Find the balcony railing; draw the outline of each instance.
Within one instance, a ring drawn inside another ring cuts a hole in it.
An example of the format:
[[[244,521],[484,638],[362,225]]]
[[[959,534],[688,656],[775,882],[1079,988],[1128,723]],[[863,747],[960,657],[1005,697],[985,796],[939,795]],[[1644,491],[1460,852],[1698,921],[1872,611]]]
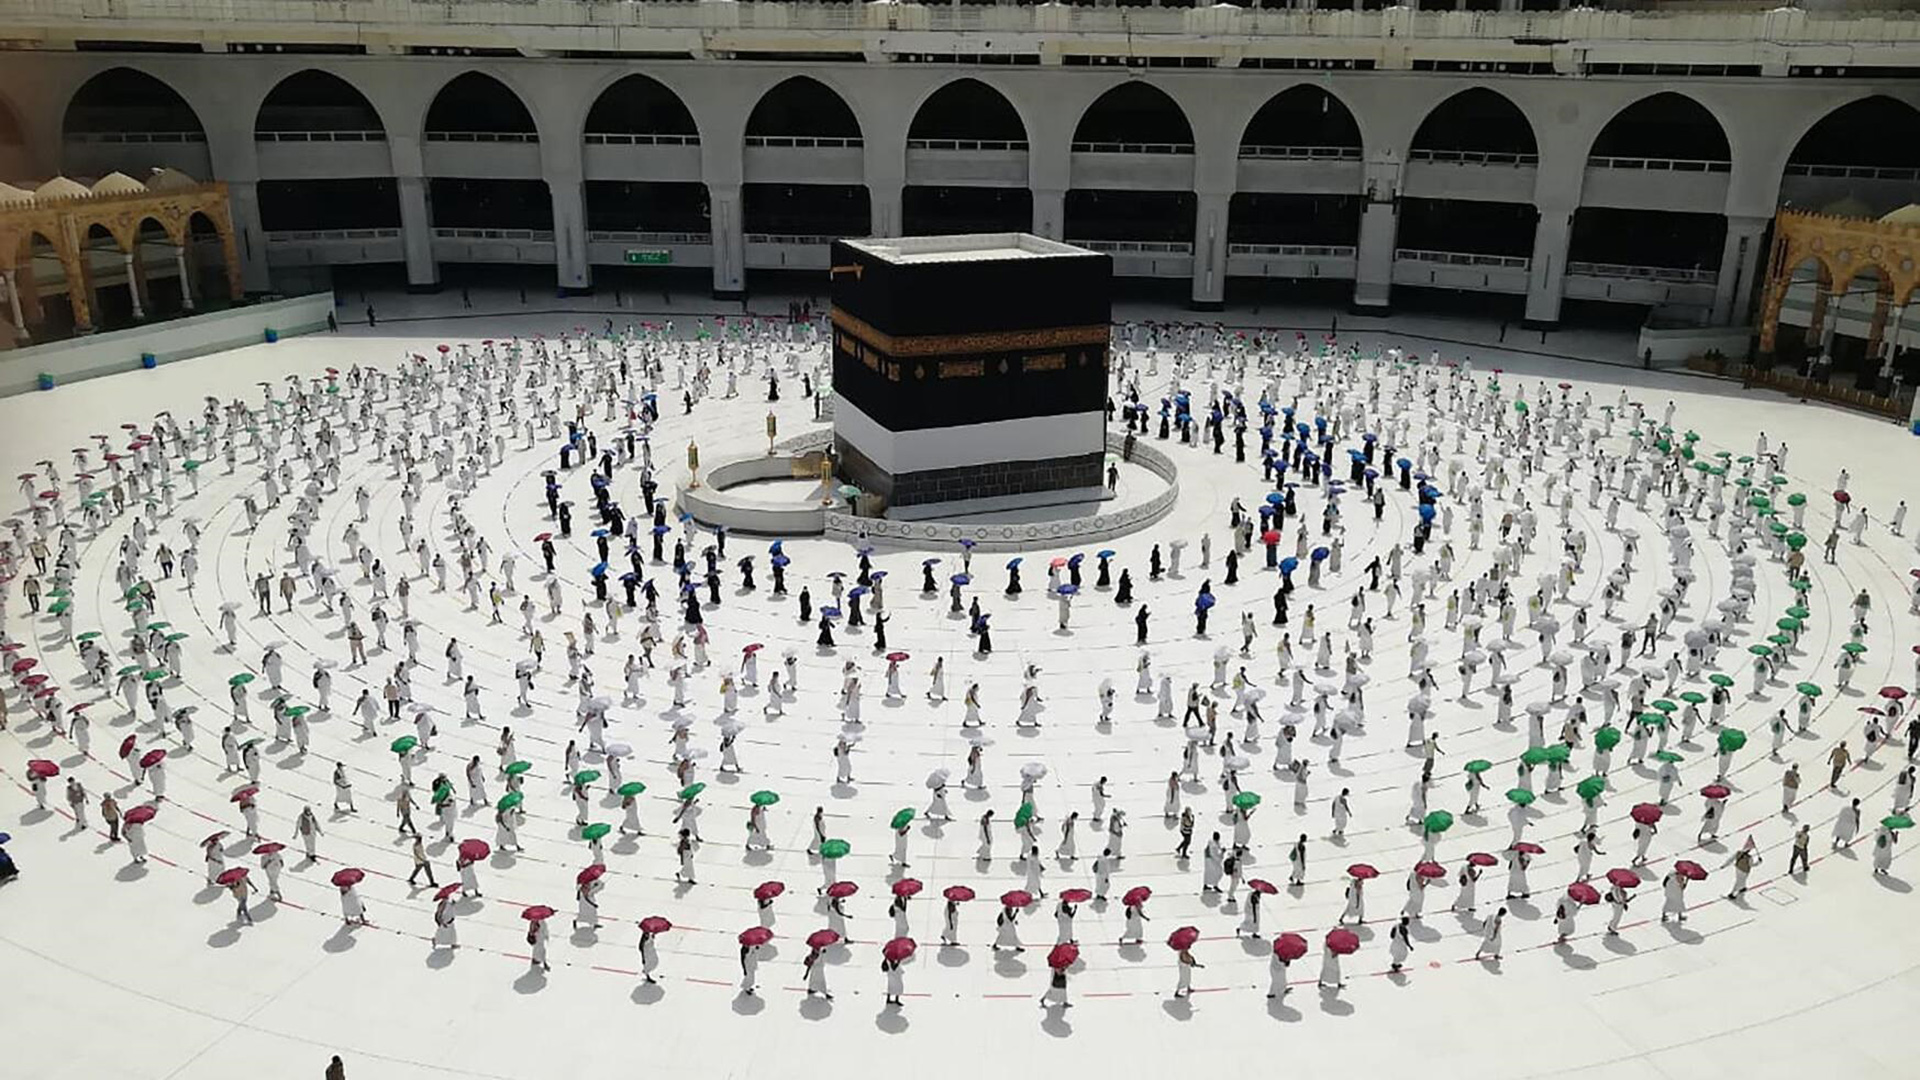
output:
[[[1721,160],[1681,159],[1593,155],[1588,158],[1588,168],[1648,171],[1706,173],[1729,173],[1731,168],[1730,161]]]
[[[745,136],[745,146],[750,147],[779,148],[830,148],[859,149],[865,144],[862,137],[845,137],[800,135],[786,136],[777,135],[757,136]]]
[[[537,132],[515,132],[427,131],[425,137],[428,142],[488,143],[536,143],[540,140]]]
[[[588,235],[589,242],[603,242],[648,244],[668,246],[679,245],[708,245],[712,239],[708,233],[601,230],[589,230]]]
[[[131,131],[127,132],[68,132],[65,136],[66,141],[90,144],[141,144],[204,143],[208,140],[202,131]]]
[[[584,135],[584,142],[588,145],[627,145],[698,146],[700,142],[699,136],[695,134],[635,133],[597,133],[589,132]]]
[[[1488,267],[1527,270],[1530,266],[1530,258],[1477,253],[1437,251],[1414,249],[1395,249],[1395,260],[1461,266]]]
[[[1188,242],[1166,242],[1123,240],[1067,240],[1068,243],[1091,250],[1115,254],[1163,255],[1188,256],[1192,255],[1192,244]]]
[[[839,237],[819,235],[769,234],[763,233],[747,233],[744,241],[749,244],[765,244],[789,246],[828,246]]]
[[[1349,259],[1357,257],[1357,249],[1352,246],[1323,245],[1249,244],[1229,244],[1229,255],[1264,256],[1294,258],[1322,258]]]
[[[1190,142],[1086,142],[1076,141],[1071,144],[1071,152],[1078,153],[1155,154],[1160,155],[1190,155],[1194,153],[1194,144]]]
[[[266,233],[267,243],[272,244],[304,243],[311,242],[383,240],[400,238],[401,230],[396,228],[362,229],[277,230]]]
[[[1784,171],[1786,176],[1887,180],[1913,182],[1920,181],[1920,168],[1825,164],[1810,164],[1788,163]]]
[[[386,133],[382,130],[326,130],[304,131],[277,131],[255,130],[255,140],[261,142],[317,142],[332,143],[355,142],[386,142]]]
[[[555,233],[551,230],[484,228],[443,228],[437,227],[432,230],[434,239],[495,240],[541,242],[552,242]]]
[[[910,150],[986,152],[1028,152],[1029,143],[1024,140],[942,139],[909,139],[906,146]]]
[[[1536,167],[1538,163],[1538,154],[1496,151],[1414,149],[1409,152],[1409,160],[1439,163],[1513,167]]]
[[[1239,157],[1246,159],[1305,160],[1316,161],[1361,161],[1363,156],[1362,149],[1356,146],[1310,146],[1243,144],[1239,149]]]
[[[1622,264],[1570,261],[1567,265],[1567,273],[1594,277],[1656,281],[1665,283],[1714,284],[1718,277],[1717,271],[1703,269],[1626,265]]]

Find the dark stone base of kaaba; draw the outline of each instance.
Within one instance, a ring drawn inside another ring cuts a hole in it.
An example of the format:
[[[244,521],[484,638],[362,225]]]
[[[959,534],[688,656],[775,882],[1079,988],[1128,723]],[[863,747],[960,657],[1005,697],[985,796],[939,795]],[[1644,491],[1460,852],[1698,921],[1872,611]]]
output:
[[[1000,497],[1063,489],[1097,488],[1103,485],[1104,452],[1039,460],[994,462],[980,465],[895,474],[883,471],[844,438],[835,437],[835,449],[841,478],[868,492],[881,496],[890,508]]]

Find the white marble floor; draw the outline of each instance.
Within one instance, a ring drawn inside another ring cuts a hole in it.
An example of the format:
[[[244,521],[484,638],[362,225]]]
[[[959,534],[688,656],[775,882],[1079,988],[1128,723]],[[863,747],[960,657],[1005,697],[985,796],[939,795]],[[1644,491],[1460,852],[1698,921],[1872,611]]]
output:
[[[615,704],[609,738],[631,743],[647,836],[608,839],[599,931],[570,930],[575,874],[589,862],[562,779],[562,747],[577,734],[560,641],[578,627],[593,551],[584,520],[557,560],[565,611],[540,623],[549,651],[530,711],[515,709],[512,666],[528,654],[511,597],[503,627],[421,578],[412,597],[422,641],[412,694],[438,711],[440,735],[415,764],[419,821],[441,883],[454,875],[424,789],[443,770],[459,792],[459,837],[496,838],[492,810],[468,810],[462,767],[478,754],[494,799],[497,728],[512,725],[529,772],[522,854],[495,853],[479,870],[486,897],[457,903],[460,951],[433,950],[432,889],[413,889],[392,811],[399,723],[364,738],[350,704],[405,654],[334,668],[333,715],[314,714],[308,754],[274,740],[263,677],[249,706],[263,755],[261,833],[291,844],[294,815],[312,804],[324,829],[317,863],[290,853],[281,904],[253,897],[254,926],[235,925],[232,899],[205,885],[199,840],[224,827],[228,866],[253,866],[218,745],[232,673],[259,672],[266,643],[283,641],[289,695],[308,705],[314,660],[348,661],[342,625],[302,588],[292,611],[251,618],[250,572],[283,563],[289,499],[250,533],[238,500],[258,487],[258,467],[210,474],[155,530],[177,550],[189,515],[204,529],[197,587],[153,576],[158,615],[189,635],[168,703],[198,705],[193,753],[86,679],[57,619],[29,616],[14,580],[5,633],[59,685],[62,704],[93,700],[91,756],[49,731],[8,683],[9,729],[0,733],[0,821],[23,876],[0,889],[0,969],[7,972],[8,1074],[31,1077],[316,1075],[339,1052],[353,1077],[546,1077],[619,1069],[733,1077],[1221,1069],[1499,1076],[1908,1075],[1904,1022],[1920,999],[1908,842],[1885,877],[1869,873],[1871,838],[1830,853],[1831,824],[1854,796],[1872,825],[1891,810],[1904,741],[1845,771],[1839,792],[1824,790],[1828,752],[1843,739],[1860,756],[1862,707],[1884,683],[1914,688],[1920,621],[1907,612],[1915,529],[1892,536],[1884,520],[1914,486],[1920,442],[1894,425],[1699,378],[1445,344],[1540,407],[1542,380],[1610,404],[1623,387],[1657,419],[1669,398],[1703,453],[1750,454],[1757,429],[1791,443],[1788,490],[1810,494],[1811,616],[1785,672],[1752,698],[1746,646],[1793,601],[1781,564],[1759,555],[1753,613],[1717,660],[1735,680],[1729,721],[1752,737],[1734,757],[1722,840],[1696,843],[1713,733],[1698,734],[1620,935],[1605,935],[1606,904],[1584,910],[1570,942],[1554,945],[1553,908],[1570,879],[1599,698],[1561,795],[1539,799],[1525,832],[1545,848],[1506,924],[1501,960],[1475,960],[1482,921],[1501,900],[1505,867],[1489,870],[1473,917],[1448,912],[1463,859],[1508,845],[1505,791],[1528,734],[1495,725],[1492,694],[1458,700],[1461,634],[1441,626],[1444,596],[1490,568],[1502,497],[1487,487],[1488,541],[1470,551],[1463,491],[1449,490],[1457,567],[1428,609],[1442,749],[1430,803],[1461,815],[1434,852],[1450,875],[1431,895],[1404,971],[1388,971],[1388,940],[1421,839],[1403,824],[1420,757],[1402,749],[1409,697],[1406,602],[1378,624],[1362,733],[1348,738],[1339,769],[1303,728],[1294,753],[1314,764],[1304,811],[1269,767],[1287,690],[1275,688],[1241,785],[1266,799],[1252,818],[1247,873],[1282,886],[1264,905],[1263,941],[1235,938],[1245,908],[1202,893],[1200,849],[1213,829],[1230,839],[1214,749],[1181,795],[1198,817],[1193,862],[1176,861],[1161,806],[1185,740],[1134,687],[1133,613],[1089,588],[1063,635],[1043,578],[1052,550],[1026,553],[1026,593],[1005,598],[1003,556],[975,560],[996,651],[982,659],[940,597],[918,594],[921,552],[886,552],[890,646],[907,651],[903,700],[887,703],[870,633],[842,628],[830,654],[767,587],[765,540],[731,539],[723,603],[704,612],[714,664],[689,679],[690,706],[675,711],[663,672],[646,678],[644,705],[620,704],[621,667],[638,631],[630,616],[588,661]],[[585,318],[499,316],[300,338],[0,402],[0,471],[11,477],[50,457],[71,480],[70,448],[166,409],[193,417],[207,393],[260,402],[256,381],[395,360],[438,343],[564,329]],[[1227,503],[1264,496],[1258,469],[1200,449],[1163,443],[1183,470],[1176,515],[1112,546],[1154,614],[1149,652],[1176,689],[1210,681],[1216,649],[1238,649],[1240,611],[1257,616],[1248,676],[1276,684],[1272,591],[1257,545],[1235,586],[1224,585]],[[1131,823],[1111,902],[1078,908],[1071,1011],[1041,1008],[1057,895],[1025,912],[1023,954],[993,953],[995,897],[1026,880],[1014,857],[1019,767],[1031,760],[1048,769],[1034,792],[1043,854],[1078,810],[1077,859],[1044,859],[1047,892],[1088,884],[1105,835],[1090,827],[1090,786],[1103,775]],[[763,717],[764,691],[741,697],[738,777],[699,760],[705,835],[691,887],[674,882],[670,723],[690,716],[693,746],[715,750],[724,673],[751,640],[796,653],[801,685],[781,718]],[[539,474],[553,454],[510,439],[511,453],[463,500],[469,518],[546,612]],[[367,453],[348,453],[313,534],[366,617],[370,590],[341,548],[357,485],[373,496],[365,541],[401,574],[399,480]],[[951,767],[953,823],[913,823],[907,873],[927,885],[906,916],[921,950],[905,969],[905,1008],[883,1006],[892,814],[927,805],[926,774]],[[66,776],[131,808],[153,798],[113,753],[126,735],[172,752],[146,865],[65,814]],[[1380,526],[1349,496],[1342,571],[1293,594],[1291,633],[1310,602],[1344,651],[1347,605],[1371,556],[1407,539],[1415,508],[1396,487]],[[827,950],[834,1001],[804,996],[803,939],[827,921],[813,894],[823,870],[805,851],[814,806],[852,847],[838,874],[861,888],[847,904],[852,943]],[[669,407],[652,441],[673,462],[695,432],[708,460],[761,445],[766,405],[745,377],[740,399]],[[82,528],[74,626],[128,646],[112,554],[132,519],[120,516],[97,536]],[[1655,773],[1626,765],[1622,742],[1599,817],[1600,873],[1632,858],[1630,808],[1655,796]],[[1620,622],[1637,626],[1669,579],[1657,488],[1644,514],[1627,502],[1620,521],[1642,537]],[[1316,991],[1323,939],[1345,909],[1346,866],[1378,867],[1343,992]],[[1586,497],[1586,461],[1578,462],[1572,520],[1591,546],[1571,596],[1593,600],[1624,547]],[[1730,591],[1731,560],[1697,522],[1697,574],[1673,632],[1694,629]],[[865,723],[850,785],[833,782],[841,665],[852,659],[865,678]],[[756,997],[740,996],[737,932],[757,922],[751,889],[784,880]],[[1828,566],[1819,558],[1840,467],[1875,523]],[[1803,678],[1826,687],[1806,735],[1769,761],[1767,721]],[[1514,584],[1517,605],[1561,556],[1539,474],[1525,488],[1543,522]],[[962,689],[981,685],[987,789],[963,792]],[[844,546],[795,540],[789,582],[825,593],[827,572],[856,569]],[[1853,693],[1835,694],[1833,664],[1861,589],[1875,598]],[[1515,709],[1550,695],[1525,615],[1514,635]],[[1660,922],[1661,880],[1684,857],[1704,865],[1683,925]],[[427,480],[415,533],[453,561],[447,485]],[[455,636],[483,689],[484,723],[466,723],[442,653]],[[1285,1001],[1268,1000],[1270,943],[1283,930],[1308,939]],[[522,907],[552,904],[551,973],[529,969]],[[360,867],[371,926],[344,930],[331,874]],[[749,792],[777,790],[766,854],[741,850]],[[637,919],[668,916],[657,987],[640,982]],[[1151,886],[1145,945],[1119,945],[1122,890]],[[960,911],[961,948],[940,948],[941,890],[956,883],[981,894]],[[1176,1000],[1172,930],[1198,928],[1193,996]],[[1729,856],[1751,834],[1762,857],[1745,898],[1728,900]],[[1463,763],[1494,761],[1484,816],[1464,815]],[[1027,664],[1047,702],[1037,731],[1012,725]],[[1149,583],[1147,550],[1188,539],[1180,576]],[[28,758],[59,762],[44,814],[26,790]],[[328,814],[335,761],[352,775],[360,813]],[[1209,577],[1218,600],[1206,639],[1193,636],[1193,593]],[[1796,824],[1813,826],[1812,872],[1786,873]],[[789,379],[780,406],[782,435],[804,431],[806,410]],[[1306,886],[1287,889],[1287,848],[1308,835]],[[755,553],[760,590],[738,595],[730,562]],[[925,670],[944,657],[950,701],[927,703]],[[991,862],[976,862],[978,815],[999,818]],[[1793,815],[1779,814],[1786,763],[1805,773]],[[593,785],[591,820],[621,822],[604,780]],[[1112,724],[1095,724],[1100,679],[1120,686]],[[1353,824],[1333,839],[1330,800],[1350,788]],[[227,651],[217,614],[240,600],[239,648]],[[1367,328],[1361,346],[1429,343]],[[1201,532],[1213,533],[1214,566],[1195,567]],[[637,504],[635,469],[621,468],[617,494]],[[587,509],[586,477],[573,472],[567,493]],[[1221,733],[1244,734],[1221,696]],[[1317,524],[1321,496],[1303,489],[1301,506]],[[1627,447],[1621,420],[1601,448]]]

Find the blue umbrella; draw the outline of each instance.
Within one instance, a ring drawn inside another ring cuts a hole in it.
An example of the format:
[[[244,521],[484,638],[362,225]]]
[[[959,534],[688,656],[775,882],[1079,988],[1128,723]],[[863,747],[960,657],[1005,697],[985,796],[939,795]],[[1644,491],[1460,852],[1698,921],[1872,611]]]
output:
[[[1280,560],[1279,567],[1283,573],[1290,573],[1296,569],[1299,564],[1299,560],[1295,557],[1289,556]]]
[[[600,528],[592,531],[590,535],[595,538],[601,538],[609,536],[610,534],[608,530],[604,528]]]
[[[835,581],[839,581],[844,579],[846,575],[845,572],[839,571],[830,571],[826,576]]]
[[[640,579],[640,575],[633,572],[628,572],[621,575],[620,580],[627,583],[637,583]]]
[[[784,540],[775,540],[769,546],[769,553],[776,555],[781,554],[783,549]]]
[[[877,581],[882,580],[887,576],[887,572],[883,570],[876,570],[871,572],[869,576],[871,580]]]
[[[828,606],[820,609],[821,616],[830,620],[839,618],[842,612],[838,607]]]
[[[790,564],[791,559],[783,554],[775,554],[770,557],[770,564],[776,567],[784,567]]]
[[[1373,443],[1377,441],[1377,437],[1375,433],[1371,432],[1363,433],[1363,441],[1367,443]]]
[[[1363,474],[1366,479],[1377,479],[1379,475],[1378,470],[1373,468],[1366,468]]]
[[[1284,503],[1284,495],[1279,492],[1269,492],[1266,497],[1266,502],[1271,505],[1278,506]]]
[[[1023,560],[1023,557],[1016,556],[1008,561],[1006,565],[1007,569],[1014,569],[1018,567]]]
[[[1398,468],[1405,469],[1411,468],[1412,464],[1411,460],[1403,457],[1397,460],[1395,463]]]
[[[937,557],[932,558],[923,559],[923,567],[929,567],[939,564],[942,560]]]
[[[10,834],[4,832],[0,832],[0,845],[10,842],[12,838],[11,838]]]
[[[1096,558],[1103,559],[1109,559],[1118,553],[1111,549],[1103,549],[1096,553]]]
[[[608,480],[603,476],[599,474],[594,474],[590,479],[590,486],[597,488],[608,486]]]
[[[671,527],[664,524],[652,526],[652,533],[657,536],[666,534],[671,532]]]
[[[1077,553],[1068,558],[1068,565],[1071,567],[1077,567],[1082,563],[1085,557],[1083,553]]]
[[[1330,549],[1326,547],[1316,547],[1309,553],[1312,561],[1317,562],[1322,561],[1329,557],[1330,553]]]
[[[1430,504],[1421,504],[1418,509],[1419,518],[1424,521],[1430,521],[1436,516],[1436,508]]]
[[[971,580],[970,574],[964,573],[958,573],[951,576],[950,581],[954,584],[964,586],[970,584]]]
[[[608,572],[608,563],[602,562],[594,565],[590,570],[590,574],[595,577],[602,577]]]
[[[1210,593],[1202,593],[1197,596],[1196,601],[1196,610],[1204,611],[1209,609],[1215,605],[1217,599]]]
[[[1351,460],[1358,462],[1364,460],[1364,452],[1358,449],[1349,448],[1348,452]]]
[[[975,546],[976,541],[970,538],[963,538],[958,542],[964,548],[970,548]]]
[[[1079,588],[1071,583],[1059,585],[1056,591],[1059,595],[1071,596],[1078,594]]]
[[[862,545],[856,548],[856,554],[862,556],[870,555],[875,549],[870,545]]]
[[[851,598],[857,598],[868,594],[871,590],[864,586],[857,586],[847,591],[847,595]]]
[[[657,394],[652,392],[642,394],[640,399],[644,402],[651,402],[657,400]]]
[[[1260,403],[1260,410],[1263,415],[1272,416],[1276,411],[1274,407],[1269,401],[1262,400]]]

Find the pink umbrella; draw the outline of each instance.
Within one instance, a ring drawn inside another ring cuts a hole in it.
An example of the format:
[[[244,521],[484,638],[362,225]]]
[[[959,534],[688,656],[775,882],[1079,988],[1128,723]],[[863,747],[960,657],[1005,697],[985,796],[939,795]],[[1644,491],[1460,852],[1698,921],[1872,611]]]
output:
[[[278,842],[267,842],[256,846],[252,849],[252,853],[256,855],[263,856],[276,853],[285,849],[285,844]]]
[[[1689,860],[1677,860],[1674,865],[1674,870],[1687,880],[1696,881],[1704,880],[1707,876],[1707,871],[1699,863]]]
[[[356,885],[364,879],[366,871],[356,868],[345,868],[335,872],[331,877],[331,883],[337,887],[345,888]]]
[[[888,961],[901,962],[913,956],[917,949],[917,944],[913,939],[905,937],[899,937],[890,940],[883,945],[883,955]]]
[[[753,897],[758,901],[771,900],[783,894],[785,887],[783,882],[775,880],[761,883],[753,891]]]
[[[1575,882],[1568,887],[1567,895],[1576,902],[1583,905],[1591,905],[1599,903],[1601,899],[1600,894],[1596,888],[1587,882]]]
[[[599,863],[595,863],[581,870],[576,876],[576,883],[582,885],[588,884],[596,881],[606,873],[606,865]]]
[[[1644,825],[1651,825],[1657,823],[1663,815],[1661,808],[1656,804],[1648,803],[1641,803],[1634,806],[1630,811],[1630,815],[1634,821]]]
[[[229,835],[229,831],[224,829],[216,831],[204,838],[199,845],[204,849],[219,843],[225,836]]]
[[[167,750],[162,747],[147,751],[140,759],[141,768],[151,769],[167,757]]]
[[[1167,944],[1173,949],[1183,951],[1189,948],[1199,940],[1200,932],[1197,927],[1189,926],[1183,926],[1172,932],[1167,940]]]
[[[1360,940],[1354,932],[1347,929],[1341,928],[1330,931],[1325,938],[1325,942],[1327,950],[1337,955],[1349,955],[1359,950]]]
[[[672,924],[668,919],[662,916],[655,915],[643,918],[638,923],[644,933],[657,935],[672,929]]]
[[[1641,884],[1641,879],[1635,871],[1625,868],[1615,868],[1608,871],[1606,877],[1609,882],[1622,888],[1632,888]]]
[[[14,661],[11,665],[11,670],[15,675],[23,674],[37,666],[38,662],[37,658],[23,658]]]
[[[490,847],[485,841],[475,838],[460,841],[457,850],[459,857],[469,862],[477,862],[487,858],[491,851]]]
[[[124,816],[124,820],[129,823],[139,824],[150,821],[156,816],[157,808],[151,805],[141,805],[129,809]]]
[[[1349,866],[1347,871],[1354,879],[1367,880],[1378,877],[1378,870],[1368,863],[1356,863]]]
[[[1305,956],[1309,946],[1305,938],[1296,933],[1286,932],[1276,937],[1272,948],[1275,956],[1286,962],[1292,962]]]
[[[44,779],[60,775],[60,768],[55,762],[45,759],[30,759],[27,764],[27,770],[30,775]]]
[[[1878,691],[1879,696],[1891,700],[1902,700],[1907,696],[1907,692],[1904,688],[1897,686],[1890,685],[1884,686]]]
[[[923,887],[923,883],[916,879],[904,878],[892,883],[891,892],[897,897],[910,897],[919,893]]]
[[[756,926],[744,930],[738,935],[737,939],[740,944],[748,946],[759,946],[768,943],[774,936],[771,929]]]
[[[910,659],[910,654],[902,651],[888,652],[885,657],[888,661],[896,663],[903,662]]]
[[[1431,861],[1423,861],[1416,864],[1413,872],[1421,878],[1430,880],[1444,878],[1447,873],[1445,869],[1441,864]]]
[[[1279,889],[1271,882],[1265,879],[1255,878],[1249,880],[1247,884],[1252,891],[1264,895],[1276,895]]]
[[[743,653],[749,655],[756,653],[764,648],[764,643],[754,642],[743,647]]]
[[[1484,852],[1475,852],[1467,855],[1467,862],[1474,866],[1485,868],[1497,865],[1498,860],[1492,854]]]
[[[215,879],[216,884],[225,887],[231,886],[247,877],[249,872],[248,867],[231,867],[221,872]]]
[[[531,922],[538,922],[543,921],[551,917],[556,913],[554,908],[541,904],[536,904],[523,909],[521,916],[524,920]]]
[[[1056,971],[1068,968],[1079,959],[1079,950],[1077,946],[1071,943],[1059,943],[1052,948],[1047,957],[1048,966]]]
[[[437,901],[443,901],[450,898],[459,892],[463,886],[456,882],[441,887],[435,894],[434,899]]]
[[[821,949],[833,946],[840,942],[841,936],[838,932],[831,929],[822,928],[811,933],[806,939],[806,943],[810,948]]]
[[[858,892],[858,885],[850,881],[837,881],[830,884],[826,890],[826,895],[831,898],[839,899],[851,896]]]
[[[1060,898],[1064,903],[1075,904],[1084,903],[1092,899],[1093,895],[1090,890],[1083,888],[1069,888],[1061,891]]]
[[[1138,906],[1146,902],[1152,896],[1152,890],[1146,885],[1131,887],[1123,896],[1123,903],[1128,906]]]
[[[230,797],[230,803],[241,803],[254,799],[261,789],[256,785],[246,785],[235,791]]]
[[[1700,794],[1706,798],[1714,800],[1720,800],[1728,798],[1731,793],[1729,786],[1715,783],[1707,785],[1701,789]]]
[[[1534,855],[1544,854],[1545,849],[1536,843],[1526,841],[1522,841],[1511,845],[1510,850],[1521,854]]]
[[[1030,905],[1033,901],[1032,895],[1024,890],[1015,889],[1002,894],[1000,898],[1003,905],[1010,908],[1023,908]]]
[[[943,896],[948,900],[957,903],[971,901],[977,895],[971,887],[963,885],[952,885],[943,890]]]

